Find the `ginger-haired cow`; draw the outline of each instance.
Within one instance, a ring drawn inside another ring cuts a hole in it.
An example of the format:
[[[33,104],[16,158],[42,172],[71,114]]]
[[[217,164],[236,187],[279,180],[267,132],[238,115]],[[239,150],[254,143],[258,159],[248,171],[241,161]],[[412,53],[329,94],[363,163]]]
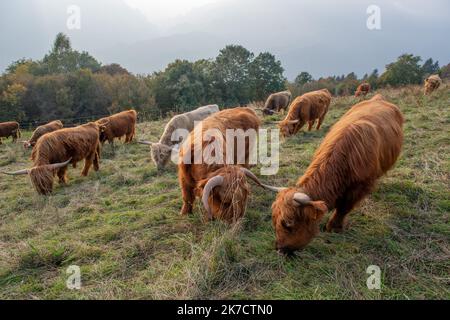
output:
[[[282,110],[287,110],[289,106],[292,96],[290,91],[286,90],[286,91],[279,92],[271,94],[267,99],[265,103],[264,108],[262,111],[264,115],[270,115],[276,112],[280,112]]]
[[[40,137],[47,133],[55,131],[63,128],[63,123],[59,120],[55,120],[44,125],[38,126],[34,131],[31,137],[28,141],[24,141],[23,144],[26,149],[31,147],[33,148]]]
[[[128,110],[97,120],[97,123],[101,126],[105,126],[105,130],[100,134],[100,141],[103,145],[107,141],[114,146],[114,139],[119,137],[119,141],[125,135],[125,143],[130,143],[135,135],[135,131],[137,118],[137,112],[134,110]]]
[[[174,116],[166,125],[163,133],[158,143],[155,143],[147,141],[139,141],[139,143],[151,146],[151,157],[157,168],[159,170],[163,169],[167,164],[173,149],[177,150],[174,145],[179,141],[172,141],[172,136],[176,129],[184,129],[190,132],[194,129],[195,123],[203,120],[213,114],[219,112],[219,108],[218,105],[208,105],[206,106],[200,107],[192,111]]]
[[[100,132],[106,129],[104,126],[100,126],[96,123],[93,122],[72,128],[66,128],[51,132],[44,135],[39,139],[33,149],[31,158],[34,164],[33,168],[10,172],[2,172],[11,175],[21,175],[28,174],[34,187],[39,194],[47,195],[52,192],[54,176],[57,175],[61,184],[67,184],[67,178],[66,173],[69,162],[76,168],[76,163],[84,159],[85,163],[82,172],[83,177],[87,175],[93,163],[95,171],[99,171],[100,142],[99,140]]]
[[[1,138],[7,138],[11,136],[12,138],[12,142],[14,143],[21,136],[20,127],[19,123],[12,121],[13,122],[8,122],[0,123],[0,144],[2,144]]]
[[[312,161],[304,174],[298,181],[294,187],[286,188],[270,188],[279,193],[272,206],[272,219],[276,234],[276,248],[283,253],[290,253],[306,246],[319,232],[319,225],[324,215],[330,210],[336,209],[326,225],[326,231],[341,232],[346,225],[346,216],[359,202],[371,192],[377,180],[389,170],[395,163],[401,151],[403,139],[403,126],[404,118],[398,107],[384,100],[379,94],[372,99],[356,104],[333,126],[315,153]]]
[[[362,83],[358,86],[356,91],[355,93],[355,97],[365,96],[370,92],[371,88],[370,84],[366,82],[365,82],[363,83]]]
[[[304,95],[298,97],[292,102],[287,115],[278,125],[283,136],[288,137],[295,134],[307,123],[309,132],[317,119],[318,121],[317,130],[319,130],[331,102],[331,94],[327,89],[323,89],[303,94]]]
[[[256,133],[260,125],[260,120],[253,110],[243,107],[237,107],[216,113],[202,121],[188,136],[180,149],[178,171],[179,181],[182,193],[183,205],[180,214],[184,215],[192,213],[195,198],[200,197],[208,215],[208,219],[217,218],[230,223],[235,221],[244,215],[249,191],[249,187],[246,181],[246,176],[254,180],[254,175],[248,170],[250,153],[252,147],[250,139],[245,139],[244,135],[252,132]],[[231,140],[233,150],[225,148],[227,141],[227,132],[230,128],[239,137],[246,141],[240,146],[246,150],[238,149],[239,144]],[[216,161],[209,158],[207,150],[213,145],[221,147],[212,151],[214,157],[220,157],[224,161]],[[215,136],[208,136],[212,131]],[[230,161],[225,161],[228,155]]]
[[[429,95],[439,88],[442,82],[441,77],[440,79],[439,75],[430,75],[425,81],[425,90],[424,94],[427,95]]]

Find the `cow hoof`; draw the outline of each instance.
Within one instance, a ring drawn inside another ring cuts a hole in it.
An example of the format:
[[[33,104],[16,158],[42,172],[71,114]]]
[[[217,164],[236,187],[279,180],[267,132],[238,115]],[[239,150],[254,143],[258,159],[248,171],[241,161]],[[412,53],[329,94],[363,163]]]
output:
[[[340,233],[344,232],[347,228],[346,224],[337,224],[332,221],[331,221],[327,223],[326,227],[326,231],[332,233]]]

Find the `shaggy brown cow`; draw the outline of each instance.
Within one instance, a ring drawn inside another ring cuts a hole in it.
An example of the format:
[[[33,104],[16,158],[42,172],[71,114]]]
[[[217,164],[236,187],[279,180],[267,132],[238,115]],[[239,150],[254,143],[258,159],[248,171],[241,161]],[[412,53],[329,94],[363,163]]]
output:
[[[439,75],[430,75],[425,81],[425,95],[429,95],[433,92],[439,88],[442,82],[441,77],[440,79]]]
[[[283,92],[279,92],[271,94],[268,98],[265,103],[264,108],[262,111],[264,115],[270,115],[276,112],[280,112],[282,109],[287,110],[289,106],[292,96],[290,91],[281,91]]]
[[[217,138],[220,146],[226,146],[226,129],[232,129],[253,130],[257,131],[261,122],[253,110],[243,107],[231,108],[214,114],[202,121],[200,130],[200,124],[190,134],[183,144],[180,150],[180,161],[178,168],[179,182],[182,190],[183,206],[180,213],[184,215],[192,213],[195,197],[201,197],[209,219],[216,218],[224,220],[231,223],[242,217],[245,212],[249,188],[245,178],[247,176],[253,179],[251,172],[243,167],[248,167],[249,161],[250,146],[249,139],[245,139],[245,150],[237,150],[237,143],[234,144],[234,158],[231,164],[218,163],[209,161],[202,157],[201,163],[195,163],[195,153],[200,151],[200,156]],[[205,134],[213,129],[219,133],[219,137],[209,139],[205,138]],[[238,165],[238,156],[242,161],[242,155],[246,159],[242,165]],[[226,159],[226,148],[223,147],[221,155]]]
[[[346,216],[362,199],[370,193],[376,181],[394,165],[400,153],[403,140],[403,133],[402,129],[404,118],[398,107],[384,100],[379,94],[373,98],[355,105],[333,126],[315,153],[313,160],[304,174],[298,181],[295,187],[287,188],[271,188],[279,192],[275,201],[272,206],[272,219],[276,234],[276,247],[280,252],[288,253],[304,247],[318,234],[320,221],[326,212],[336,209],[326,225],[326,231],[342,232],[346,224]]]
[[[105,125],[106,127],[105,131],[100,134],[100,141],[103,145],[105,141],[107,141],[114,146],[113,142],[115,138],[121,139],[121,137],[125,136],[125,143],[131,142],[135,134],[135,130],[137,117],[137,114],[135,110],[128,110],[97,120],[98,125]]]
[[[4,138],[12,137],[12,142],[14,143],[21,135],[19,123],[15,122],[3,122],[5,123],[0,123],[0,144],[2,143],[1,138],[6,137]]]
[[[30,177],[33,185],[39,194],[48,194],[52,192],[54,175],[57,175],[61,184],[67,183],[67,178],[66,173],[68,164],[72,163],[73,167],[76,167],[76,163],[84,159],[85,163],[82,173],[83,177],[87,175],[93,163],[95,171],[99,170],[99,164],[100,144],[99,140],[100,132],[104,131],[106,126],[100,126],[96,123],[91,122],[87,124],[72,128],[66,128],[51,132],[44,135],[38,140],[32,152],[32,158],[34,166],[31,168],[3,174],[15,175],[28,174]]]
[[[370,92],[371,88],[370,84],[366,82],[362,83],[358,86],[356,91],[355,93],[355,97],[364,96],[365,96]]]
[[[34,146],[40,137],[47,133],[55,131],[63,128],[63,124],[60,120],[56,120],[51,122],[44,125],[38,126],[33,133],[31,138],[27,141],[24,141],[24,148],[34,147]]]
[[[307,93],[294,99],[284,120],[279,123],[278,125],[283,136],[288,137],[295,134],[307,123],[309,132],[317,119],[318,119],[317,130],[319,130],[321,125],[328,110],[331,100],[331,94],[327,89],[323,89]]]

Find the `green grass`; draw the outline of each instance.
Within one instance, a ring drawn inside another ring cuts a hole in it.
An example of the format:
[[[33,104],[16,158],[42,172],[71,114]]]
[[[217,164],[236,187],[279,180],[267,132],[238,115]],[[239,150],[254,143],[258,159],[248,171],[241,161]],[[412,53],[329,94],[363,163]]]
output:
[[[220,222],[204,223],[199,204],[191,217],[178,216],[181,200],[175,165],[171,164],[164,172],[158,173],[149,156],[149,148],[138,144],[124,145],[118,143],[115,155],[107,144],[104,149],[99,173],[91,172],[87,178],[80,177],[81,167],[69,169],[69,185],[63,188],[57,185],[52,196],[46,197],[36,195],[27,177],[0,176],[0,298],[5,299],[238,299],[449,299],[450,263],[450,189],[450,89],[445,85],[434,95],[424,98],[419,87],[412,87],[395,90],[380,90],[385,97],[398,105],[406,117],[404,150],[395,168],[379,181],[377,190],[349,215],[350,229],[342,234],[322,233],[304,250],[292,258],[280,257],[275,250],[270,206],[275,196],[254,186],[245,218],[238,224],[230,226]],[[335,98],[321,130],[299,134],[282,144],[280,170],[276,176],[262,178],[276,185],[293,184],[306,168],[315,150],[331,126],[356,100],[350,97]],[[0,170],[13,170],[30,166],[29,151],[24,151],[20,144],[12,145],[9,141],[0,146]],[[82,277],[82,289],[73,291],[66,288],[66,270],[69,265],[80,265]],[[382,271],[382,290],[368,290],[366,285],[368,265],[379,265]],[[138,137],[155,140],[163,129],[164,121],[139,124]],[[270,121],[280,119],[272,116]]]

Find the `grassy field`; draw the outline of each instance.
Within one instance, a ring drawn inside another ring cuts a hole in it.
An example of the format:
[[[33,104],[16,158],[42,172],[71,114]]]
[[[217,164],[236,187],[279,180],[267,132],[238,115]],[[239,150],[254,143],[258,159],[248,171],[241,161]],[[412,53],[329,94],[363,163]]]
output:
[[[245,218],[238,224],[230,226],[220,222],[203,223],[202,210],[198,203],[193,216],[183,217],[178,214],[182,203],[175,166],[171,164],[166,171],[158,173],[149,156],[149,148],[138,144],[124,145],[119,143],[114,155],[109,145],[104,148],[100,171],[85,178],[80,177],[81,167],[69,169],[69,185],[65,187],[56,186],[53,196],[45,197],[36,195],[27,177],[0,176],[0,299],[7,299],[332,299],[450,299],[450,88],[447,84],[431,97],[423,97],[419,87],[379,91],[389,100],[397,104],[405,114],[405,141],[402,155],[394,169],[381,179],[375,192],[349,215],[350,229],[341,234],[322,233],[303,251],[290,258],[279,256],[274,249],[274,233],[271,223],[271,204],[275,196],[252,185],[252,193]],[[332,124],[357,101],[352,97],[335,98],[321,130],[299,134],[282,144],[279,174],[263,180],[279,186],[292,185],[307,167],[313,154]],[[30,166],[29,151],[24,151],[20,144],[8,142],[0,146],[0,170],[14,170]],[[81,266],[82,290],[66,289],[66,268],[71,265]],[[138,137],[156,140],[163,128],[164,121],[139,124]],[[382,272],[382,290],[369,290],[366,285],[368,265],[378,265]],[[274,115],[269,121],[279,119]],[[274,126],[266,122],[265,127]]]

